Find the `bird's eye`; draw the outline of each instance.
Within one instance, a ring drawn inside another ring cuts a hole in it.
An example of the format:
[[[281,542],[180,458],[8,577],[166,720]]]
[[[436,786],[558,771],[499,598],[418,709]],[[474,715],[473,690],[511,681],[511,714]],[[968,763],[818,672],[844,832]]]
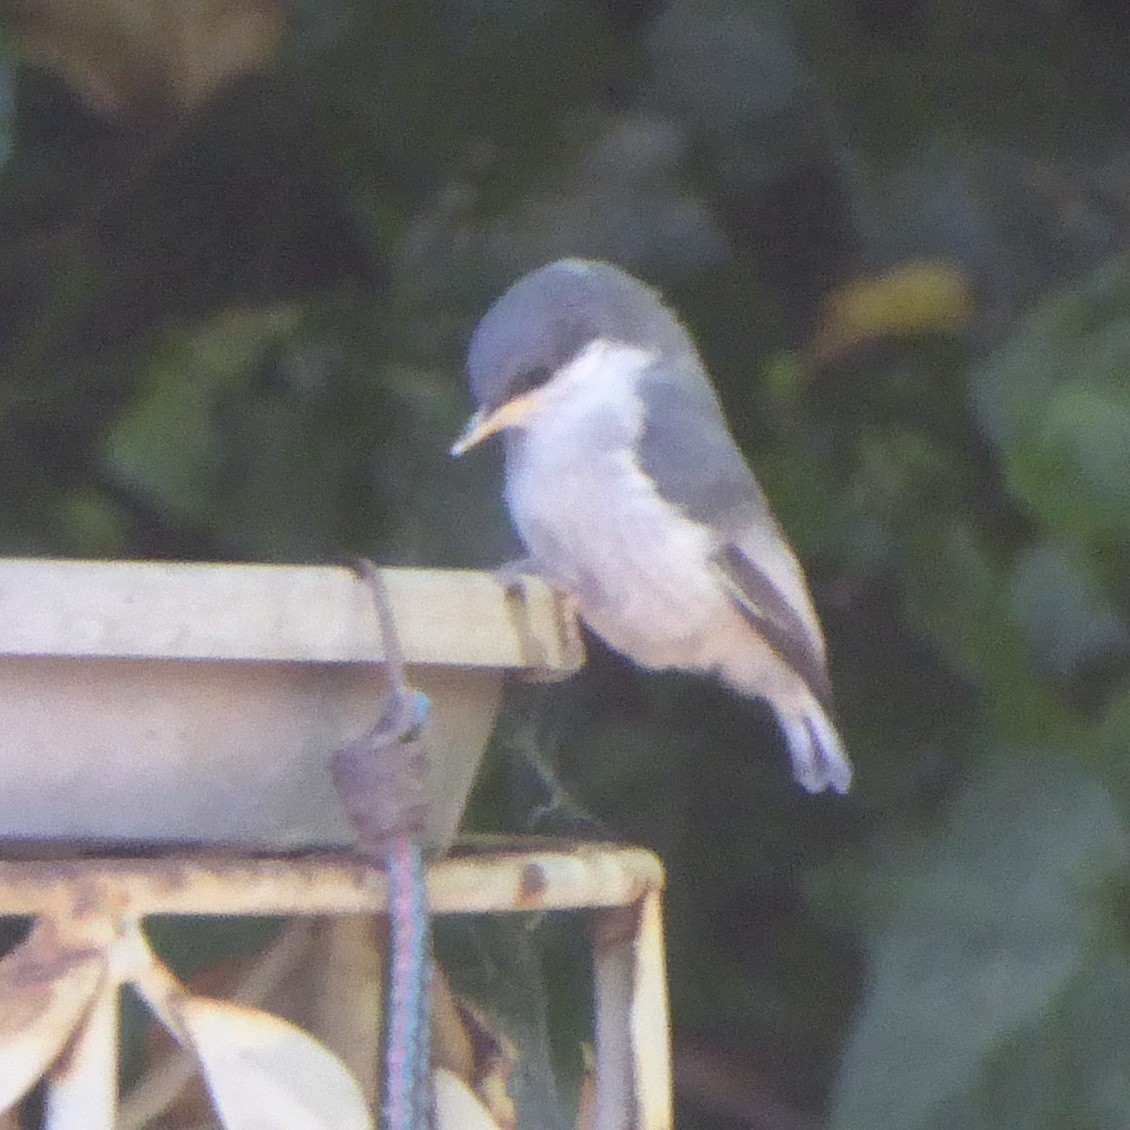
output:
[[[552,371],[547,366],[539,366],[517,373],[511,382],[508,390],[509,398],[517,397],[533,391],[548,382],[552,375]]]

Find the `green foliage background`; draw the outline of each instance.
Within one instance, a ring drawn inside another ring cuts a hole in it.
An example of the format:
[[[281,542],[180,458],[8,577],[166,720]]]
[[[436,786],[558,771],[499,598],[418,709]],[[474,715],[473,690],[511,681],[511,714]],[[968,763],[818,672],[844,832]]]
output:
[[[696,333],[736,430],[809,571],[828,634],[843,730],[858,767],[856,791],[845,800],[798,795],[767,715],[690,679],[643,677],[600,649],[574,685],[542,692],[533,733],[510,726],[473,807],[478,826],[520,828],[544,799],[501,748],[531,742],[555,762],[567,790],[609,830],[660,850],[670,870],[669,935],[681,1120],[693,1127],[1123,1128],[1130,1124],[1130,284],[1130,156],[1127,10],[1106,0],[1034,5],[1008,0],[417,0],[406,5],[293,0],[262,71],[220,87],[189,116],[161,104],[159,67],[141,68],[128,110],[93,103],[70,67],[38,68],[21,20],[9,20],[0,57],[0,551],[15,554],[317,561],[360,551],[388,564],[490,566],[517,555],[500,501],[498,460],[483,453],[453,465],[444,454],[468,409],[460,362],[469,331],[494,296],[526,269],[567,253],[608,257],[662,287]],[[95,52],[75,33],[90,66],[116,75],[112,35]],[[577,1019],[549,1002],[565,1049]],[[836,303],[862,282],[864,300],[845,321]],[[546,985],[570,983],[548,948]]]

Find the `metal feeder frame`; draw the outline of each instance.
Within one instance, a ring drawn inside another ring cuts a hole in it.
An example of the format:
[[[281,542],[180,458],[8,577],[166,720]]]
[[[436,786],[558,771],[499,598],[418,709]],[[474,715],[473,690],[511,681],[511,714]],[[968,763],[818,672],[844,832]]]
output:
[[[17,947],[0,964],[0,1063],[12,1089],[45,1077],[47,1130],[112,1130],[118,1121],[118,1000],[122,984],[135,984],[144,997],[160,976],[144,937],[144,919],[154,915],[351,916],[386,912],[386,876],[347,853],[353,836],[334,799],[325,764],[334,749],[368,725],[381,692],[379,637],[370,600],[347,569],[326,567],[9,560],[0,567],[0,915],[33,917],[34,959]],[[595,970],[594,1130],[665,1130],[673,1125],[660,861],[648,851],[623,846],[502,840],[488,850],[436,859],[427,870],[428,901],[433,914],[590,910]],[[414,682],[432,698],[439,716],[435,804],[427,845],[439,854],[450,847],[509,672],[562,678],[582,661],[575,627],[553,592],[530,580],[517,598],[489,575],[474,571],[383,570]]]

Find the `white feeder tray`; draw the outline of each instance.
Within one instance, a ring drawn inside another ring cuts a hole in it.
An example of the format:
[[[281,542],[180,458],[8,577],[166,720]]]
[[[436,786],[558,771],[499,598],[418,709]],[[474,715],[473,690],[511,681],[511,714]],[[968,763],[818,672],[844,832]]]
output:
[[[349,845],[355,841],[331,782],[328,763],[335,749],[364,732],[376,719],[385,687],[379,628],[370,590],[348,569],[328,567],[101,562],[0,559],[0,840],[78,841],[99,846],[196,843],[276,850]],[[551,590],[531,578],[514,597],[492,575],[476,572],[382,569],[412,682],[432,699],[432,815],[426,839],[432,849],[446,848],[456,831],[477,766],[493,725],[505,673],[515,669],[564,676],[581,661],[575,628]]]

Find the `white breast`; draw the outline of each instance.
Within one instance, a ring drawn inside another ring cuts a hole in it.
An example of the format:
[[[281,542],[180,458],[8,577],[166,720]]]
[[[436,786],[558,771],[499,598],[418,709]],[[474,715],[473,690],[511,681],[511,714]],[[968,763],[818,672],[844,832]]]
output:
[[[544,407],[522,432],[511,436],[508,448],[506,497],[516,528],[542,569],[575,596],[581,616],[607,643],[648,667],[699,667],[703,641],[734,611],[707,563],[713,545],[710,531],[663,502],[637,464],[633,451],[642,425],[633,388],[635,375],[653,359],[642,351],[597,342],[547,386]]]

